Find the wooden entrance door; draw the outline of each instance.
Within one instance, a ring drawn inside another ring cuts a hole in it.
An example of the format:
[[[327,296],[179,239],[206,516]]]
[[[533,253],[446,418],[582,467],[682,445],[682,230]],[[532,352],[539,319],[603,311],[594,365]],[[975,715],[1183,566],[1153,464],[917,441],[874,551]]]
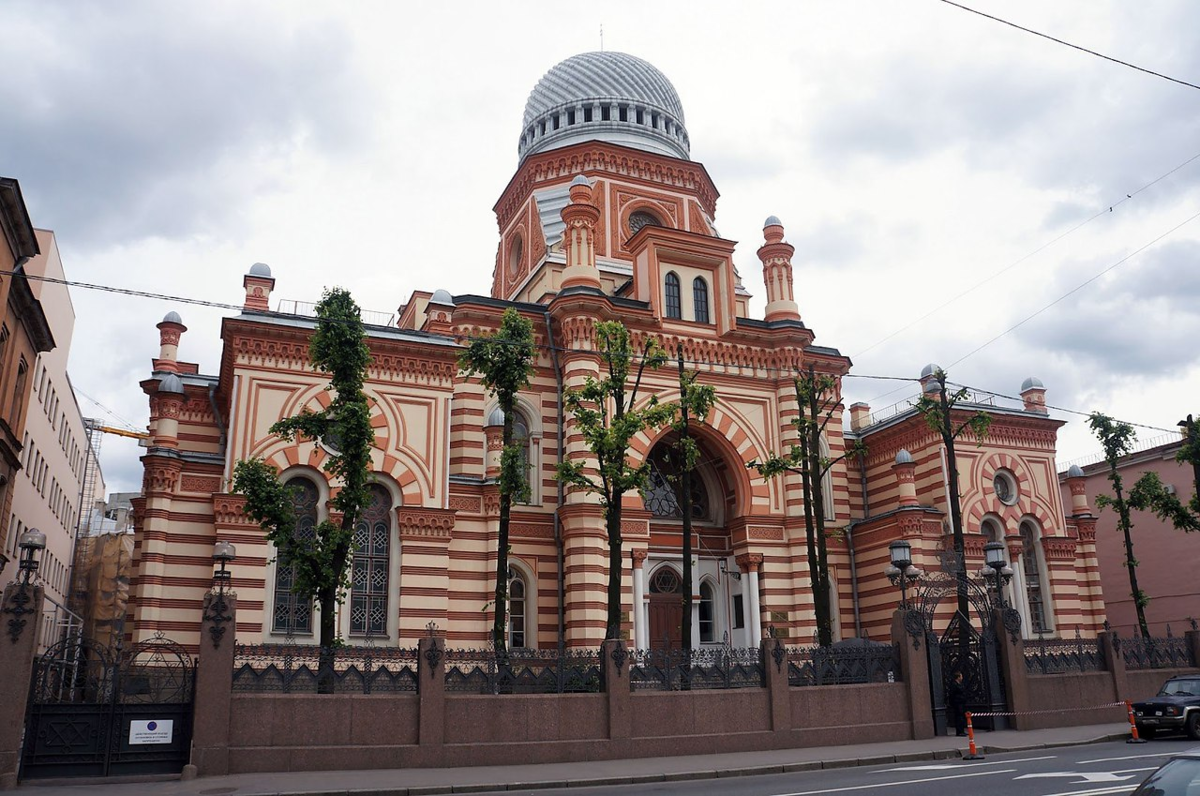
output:
[[[680,589],[681,579],[678,573],[670,566],[662,566],[654,573],[651,579],[649,591],[649,640],[651,649],[682,649],[682,623],[684,619]]]

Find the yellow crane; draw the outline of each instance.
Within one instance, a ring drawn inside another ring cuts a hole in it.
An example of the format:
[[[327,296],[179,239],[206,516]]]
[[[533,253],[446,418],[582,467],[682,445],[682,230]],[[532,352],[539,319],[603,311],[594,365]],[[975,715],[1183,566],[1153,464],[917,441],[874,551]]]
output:
[[[139,432],[116,427],[106,426],[97,424],[92,426],[93,429],[104,433],[112,434],[124,437],[142,440],[149,439],[150,435],[146,432]]]

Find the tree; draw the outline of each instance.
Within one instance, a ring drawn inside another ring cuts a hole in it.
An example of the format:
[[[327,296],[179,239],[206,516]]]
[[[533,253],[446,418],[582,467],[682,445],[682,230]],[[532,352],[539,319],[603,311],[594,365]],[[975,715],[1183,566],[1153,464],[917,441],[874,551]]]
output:
[[[1176,461],[1182,464],[1191,464],[1193,471],[1193,496],[1189,503],[1185,504],[1163,484],[1157,473],[1149,471],[1143,473],[1130,492],[1129,501],[1131,508],[1151,511],[1160,519],[1169,522],[1178,529],[1189,532],[1200,531],[1200,428],[1191,414],[1179,424],[1184,430],[1184,441],[1176,456]]]
[[[1136,434],[1130,425],[1094,411],[1089,417],[1089,425],[1104,449],[1104,457],[1109,469],[1108,479],[1113,489],[1113,495],[1099,495],[1096,502],[1099,508],[1114,507],[1117,513],[1118,530],[1123,534],[1126,557],[1125,565],[1128,571],[1132,597],[1134,601],[1140,632],[1145,639],[1151,637],[1145,615],[1145,607],[1149,602],[1149,597],[1139,588],[1136,571],[1139,563],[1135,560],[1132,536],[1131,504],[1123,491],[1123,481],[1119,469],[1120,460],[1132,451]]]
[[[244,512],[266,531],[267,539],[275,545],[279,564],[295,568],[294,591],[302,599],[316,598],[320,608],[319,642],[322,649],[322,671],[331,673],[332,651],[336,643],[335,611],[349,585],[348,568],[352,552],[353,531],[368,497],[370,454],[375,435],[369,419],[370,404],[362,388],[370,358],[358,305],[344,288],[327,289],[316,307],[317,325],[308,347],[313,368],[329,375],[330,404],[318,413],[306,408],[298,415],[277,421],[269,431],[285,440],[326,440],[330,454],[323,465],[337,487],[330,504],[340,521],[325,520],[317,525],[315,534],[307,538],[297,536],[292,490],[279,482],[277,468],[260,459],[242,460],[235,467],[233,489],[246,497]],[[321,681],[319,688],[326,693],[333,683]]]
[[[826,510],[821,484],[834,465],[851,455],[865,454],[865,446],[857,440],[840,455],[832,460],[822,454],[821,442],[826,427],[841,404],[834,378],[823,374],[818,376],[811,363],[806,371],[793,379],[798,411],[796,419],[792,421],[797,430],[799,439],[786,456],[773,455],[763,462],[751,461],[746,465],[767,479],[788,472],[800,475],[804,504],[808,566],[817,624],[818,644],[823,647],[832,645],[833,629],[833,609],[830,597],[831,587],[827,545]]]
[[[683,540],[682,545],[683,575],[680,587],[683,611],[682,634],[682,648],[689,651],[693,646],[691,617],[693,596],[692,583],[692,525],[693,511],[692,476],[699,458],[699,448],[690,434],[690,417],[703,421],[716,401],[715,387],[697,384],[698,372],[685,370],[682,344],[677,349],[680,395],[678,416],[673,424],[673,430],[678,434],[674,447],[679,460],[678,481],[679,502],[682,519]]]
[[[969,392],[964,386],[952,393],[947,389],[946,372],[940,368],[936,368],[916,407],[925,420],[929,428],[940,435],[946,452],[949,490],[948,498],[957,571],[957,610],[963,622],[969,622],[969,612],[959,482],[956,460],[955,441],[965,433],[970,432],[981,446],[987,435],[992,418],[984,411],[974,411],[964,418],[960,409],[961,422],[956,425],[955,408],[968,400]],[[965,634],[960,637],[965,645],[967,641]]]
[[[677,408],[674,404],[661,404],[653,394],[639,407],[638,396],[645,370],[660,368],[666,361],[666,354],[656,338],[648,338],[640,354],[634,350],[628,329],[619,321],[596,323],[595,328],[597,349],[604,374],[599,380],[588,375],[582,388],[567,392],[564,403],[585,443],[596,459],[596,469],[589,473],[589,462],[565,460],[558,467],[558,478],[570,486],[598,495],[604,515],[609,551],[609,577],[607,595],[606,639],[618,639],[620,634],[622,591],[621,501],[624,494],[645,489],[649,468],[647,463],[634,467],[627,459],[629,442],[645,429],[659,428],[673,421]],[[627,384],[636,357],[639,361],[632,389]]]
[[[502,438],[503,444],[498,484],[500,501],[494,598],[495,614],[492,633],[496,652],[506,653],[507,641],[505,629],[508,604],[508,561],[510,514],[514,498],[520,502],[528,501],[530,492],[524,446],[515,444],[513,439],[516,396],[520,390],[528,387],[533,372],[534,350],[531,322],[523,317],[512,307],[503,312],[500,329],[492,336],[474,339],[459,357],[458,366],[469,377],[478,375],[483,386],[495,395],[504,418]]]

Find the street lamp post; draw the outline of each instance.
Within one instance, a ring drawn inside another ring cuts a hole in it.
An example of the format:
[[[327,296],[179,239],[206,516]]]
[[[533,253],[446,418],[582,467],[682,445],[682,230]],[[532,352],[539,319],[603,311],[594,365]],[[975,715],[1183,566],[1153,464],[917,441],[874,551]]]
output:
[[[227,565],[236,558],[236,547],[228,541],[220,540],[215,543],[212,557],[214,562],[218,563],[220,568],[213,576],[214,587],[223,594],[231,583],[232,573],[227,570]]]
[[[213,561],[219,564],[219,570],[213,574],[213,591],[207,599],[203,617],[210,623],[208,628],[213,647],[218,649],[226,631],[225,624],[234,622],[227,596],[233,574],[227,570],[227,565],[236,558],[236,548],[226,540],[219,540],[214,544]]]
[[[37,553],[46,547],[46,535],[35,528],[29,528],[20,535],[18,543],[21,554],[19,565],[19,579],[24,584],[29,584],[36,575],[39,565]]]
[[[985,576],[989,574],[994,578],[998,604],[998,608],[1007,608],[1007,603],[1004,596],[1003,586],[1009,583],[1014,573],[1005,557],[1006,548],[1003,543],[993,541],[988,543],[984,546],[985,566],[980,574]]]
[[[889,545],[891,564],[885,568],[885,574],[893,585],[898,585],[901,590],[901,597],[900,608],[904,610],[908,609],[907,594],[908,585],[919,579],[924,572],[912,565],[911,546],[907,540],[896,540]]]

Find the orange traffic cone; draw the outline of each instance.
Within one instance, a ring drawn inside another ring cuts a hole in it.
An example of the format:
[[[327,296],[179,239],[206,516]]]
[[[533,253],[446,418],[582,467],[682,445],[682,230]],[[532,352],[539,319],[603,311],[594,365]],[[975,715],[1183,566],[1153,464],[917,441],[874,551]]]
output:
[[[974,737],[972,719],[972,713],[966,712],[966,726],[969,742],[968,754],[962,758],[966,760],[975,760],[984,759],[984,756],[980,755],[977,750]]]
[[[1137,744],[1146,743],[1146,740],[1139,737],[1131,701],[1126,700],[1125,704],[1127,708],[1127,713],[1130,726],[1131,736],[1127,741],[1128,744]]]

